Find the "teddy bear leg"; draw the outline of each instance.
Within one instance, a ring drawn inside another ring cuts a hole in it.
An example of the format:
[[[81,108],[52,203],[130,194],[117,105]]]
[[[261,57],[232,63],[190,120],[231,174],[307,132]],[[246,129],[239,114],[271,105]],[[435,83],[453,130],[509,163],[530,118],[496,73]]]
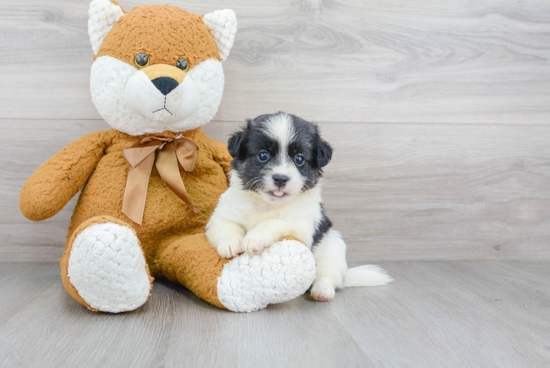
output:
[[[72,235],[67,245],[61,261],[62,278],[65,287],[71,296],[90,310],[117,313],[134,310],[144,304],[150,294],[153,279],[150,275],[139,241],[133,230],[122,221],[108,216],[99,216],[90,219],[79,226]]]
[[[216,250],[212,248],[204,234],[195,234],[171,242],[162,252],[157,262],[158,271],[172,281],[180,283],[202,299],[216,306],[236,312],[249,312],[265,308],[267,305],[289,301],[305,293],[315,279],[316,271],[315,260],[310,250],[303,244],[295,240],[283,240],[266,249],[259,255],[242,254],[229,260],[220,257]]]

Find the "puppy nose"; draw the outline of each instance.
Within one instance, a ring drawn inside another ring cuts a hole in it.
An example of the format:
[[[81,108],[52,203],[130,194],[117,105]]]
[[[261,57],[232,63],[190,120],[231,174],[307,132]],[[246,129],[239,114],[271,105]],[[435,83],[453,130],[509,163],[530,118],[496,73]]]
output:
[[[152,80],[152,82],[159,91],[166,96],[167,95],[179,85],[179,84],[175,79],[168,77],[160,77]]]
[[[289,179],[289,177],[288,176],[275,174],[274,176],[273,174],[273,179],[276,185],[280,188],[284,187],[287,183]]]

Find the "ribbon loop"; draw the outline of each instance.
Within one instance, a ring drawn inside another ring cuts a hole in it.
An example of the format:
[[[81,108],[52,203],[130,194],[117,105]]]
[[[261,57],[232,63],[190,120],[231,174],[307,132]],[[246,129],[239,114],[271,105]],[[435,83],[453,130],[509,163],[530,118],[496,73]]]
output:
[[[123,155],[131,167],[128,174],[122,208],[122,212],[137,224],[142,225],[149,181],[153,166],[156,167],[162,179],[169,188],[196,213],[201,213],[194,206],[188,195],[179,170],[179,165],[187,172],[192,172],[197,162],[199,149],[195,143],[182,137],[169,137],[147,136],[131,147],[122,151]]]
[[[158,146],[154,145],[155,146],[143,147],[133,147],[123,150],[123,154],[125,158],[132,168],[135,168],[147,158],[157,150]]]

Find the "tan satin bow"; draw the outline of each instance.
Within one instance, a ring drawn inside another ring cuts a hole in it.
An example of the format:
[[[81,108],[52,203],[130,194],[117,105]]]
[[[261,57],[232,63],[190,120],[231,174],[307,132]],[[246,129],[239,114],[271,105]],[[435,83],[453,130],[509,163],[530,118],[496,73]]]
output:
[[[147,136],[131,147],[123,150],[123,154],[131,167],[127,179],[122,208],[122,212],[137,224],[141,225],[145,206],[149,181],[154,163],[160,175],[167,186],[196,213],[201,213],[194,206],[187,193],[179,169],[178,164],[187,172],[193,171],[198,157],[199,147],[191,140],[181,137]]]

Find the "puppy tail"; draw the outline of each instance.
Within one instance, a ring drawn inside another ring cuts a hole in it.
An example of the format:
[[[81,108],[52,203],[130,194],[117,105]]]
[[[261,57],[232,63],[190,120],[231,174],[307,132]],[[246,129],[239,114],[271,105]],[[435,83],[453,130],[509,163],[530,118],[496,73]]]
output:
[[[393,281],[393,278],[390,277],[385,270],[375,265],[364,265],[348,269],[344,282],[344,287],[378,286],[387,284]]]

